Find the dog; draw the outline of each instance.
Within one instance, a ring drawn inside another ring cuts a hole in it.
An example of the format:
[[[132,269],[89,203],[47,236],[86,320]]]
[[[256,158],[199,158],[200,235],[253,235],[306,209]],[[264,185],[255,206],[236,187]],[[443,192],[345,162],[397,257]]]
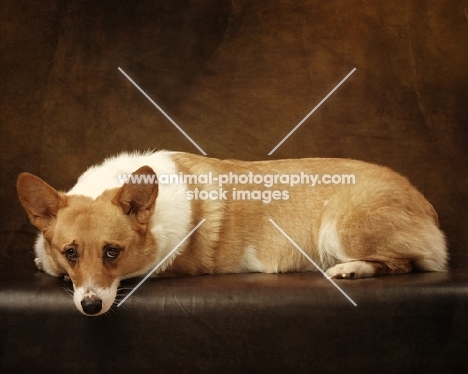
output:
[[[79,311],[88,316],[103,315],[114,305],[120,280],[146,275],[167,257],[155,273],[171,276],[255,272],[269,273],[300,272],[326,268],[326,278],[353,279],[391,274],[402,274],[414,271],[446,271],[448,258],[445,236],[439,228],[437,213],[432,206],[405,177],[385,167],[356,160],[319,158],[259,161],[222,160],[180,152],[159,151],[142,153],[122,153],[88,169],[68,193],[59,192],[38,177],[28,173],[21,173],[16,181],[19,198],[31,221],[40,231],[35,245],[36,265],[51,276],[67,276],[73,283],[75,305]],[[190,235],[191,230],[203,221],[201,225]],[[313,262],[296,248],[301,248]]]

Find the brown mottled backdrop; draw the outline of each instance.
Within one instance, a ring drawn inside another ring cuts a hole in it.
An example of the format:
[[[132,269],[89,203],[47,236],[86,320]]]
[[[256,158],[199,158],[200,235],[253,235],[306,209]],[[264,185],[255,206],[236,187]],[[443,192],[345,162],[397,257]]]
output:
[[[435,206],[450,244],[453,268],[467,268],[468,177],[468,7],[465,1],[343,1],[337,0],[251,1],[243,0],[221,1],[85,1],[5,0],[1,6],[1,227],[0,249],[3,274],[29,274],[34,269],[30,252],[35,232],[17,200],[14,181],[21,171],[36,173],[58,188],[69,189],[87,166],[119,151],[161,148],[200,153],[117,69],[121,67],[212,157],[256,160],[270,158],[313,157],[340,157],[355,158],[387,165],[407,176]],[[271,156],[266,155],[353,68],[358,70]]]

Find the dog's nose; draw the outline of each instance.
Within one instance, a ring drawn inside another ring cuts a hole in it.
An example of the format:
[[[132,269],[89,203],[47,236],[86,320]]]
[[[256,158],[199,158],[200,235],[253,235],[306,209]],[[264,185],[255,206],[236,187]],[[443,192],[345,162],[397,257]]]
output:
[[[93,296],[85,296],[83,300],[81,301],[81,305],[84,312],[85,313],[89,315],[94,315],[98,313],[102,310],[102,300],[97,297],[96,295],[91,295]]]

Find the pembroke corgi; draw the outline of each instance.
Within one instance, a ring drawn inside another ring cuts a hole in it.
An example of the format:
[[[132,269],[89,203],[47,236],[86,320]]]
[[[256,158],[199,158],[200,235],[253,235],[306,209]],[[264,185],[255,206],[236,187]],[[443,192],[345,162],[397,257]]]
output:
[[[54,276],[68,276],[73,283],[75,304],[78,310],[86,315],[98,316],[105,313],[114,305],[119,284],[122,279],[145,275],[167,257],[157,270],[158,274],[189,275],[256,272],[271,273],[312,271],[317,269],[295,246],[301,248],[329,278],[353,279],[378,275],[408,273],[412,271],[446,271],[448,256],[444,234],[439,228],[437,215],[431,204],[404,177],[388,168],[356,160],[321,158],[257,161],[221,160],[180,152],[158,151],[145,153],[123,153],[87,170],[68,193],[59,192],[39,178],[28,173],[19,174],[17,185],[19,198],[31,221],[40,231],[35,246],[37,267]],[[201,225],[187,238],[192,229],[202,221]]]

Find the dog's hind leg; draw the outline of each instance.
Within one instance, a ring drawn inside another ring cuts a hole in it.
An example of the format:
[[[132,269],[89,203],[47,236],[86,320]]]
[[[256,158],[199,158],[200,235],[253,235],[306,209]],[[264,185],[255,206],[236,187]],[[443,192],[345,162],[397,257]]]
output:
[[[413,267],[409,259],[389,259],[382,261],[375,261],[357,260],[338,264],[330,268],[326,272],[327,276],[331,278],[346,279],[354,279],[370,277],[378,275],[403,274],[412,272]]]

